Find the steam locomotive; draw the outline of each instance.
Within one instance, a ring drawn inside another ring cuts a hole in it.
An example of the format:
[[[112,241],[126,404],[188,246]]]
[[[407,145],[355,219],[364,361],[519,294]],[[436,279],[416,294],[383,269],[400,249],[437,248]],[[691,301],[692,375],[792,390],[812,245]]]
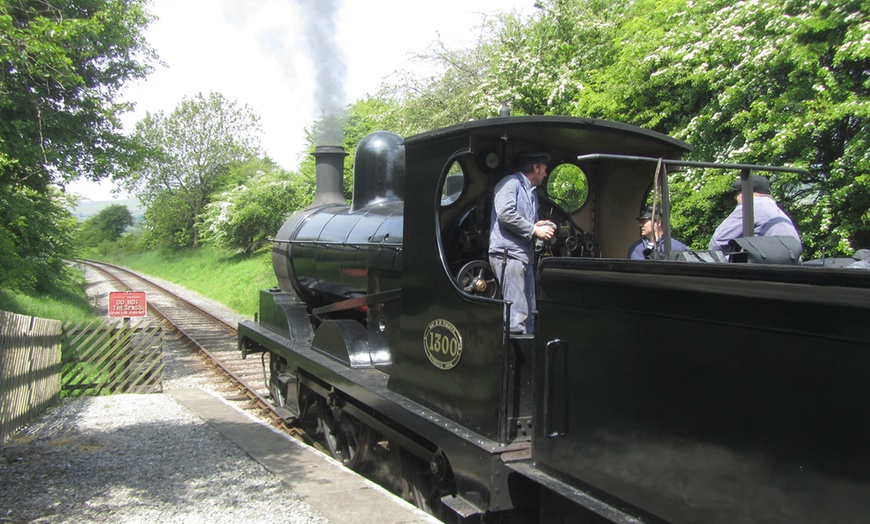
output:
[[[317,193],[312,206],[291,216],[274,238],[273,263],[279,286],[261,292],[258,317],[238,324],[241,354],[268,353],[269,387],[274,401],[288,420],[315,420],[332,455],[350,467],[363,470],[380,460],[389,461],[401,493],[448,522],[863,522],[870,513],[870,338],[865,324],[870,316],[870,272],[843,268],[861,263],[856,258],[802,262],[798,245],[752,235],[751,220],[729,256],[705,251],[666,252],[660,260],[626,260],[627,247],[637,239],[637,215],[651,199],[658,201],[670,239],[668,173],[687,166],[740,172],[747,192],[749,175],[786,168],[689,162],[681,159],[692,147],[666,135],[615,122],[583,118],[507,116],[465,123],[405,138],[381,131],[364,137],[355,151],[352,202],[348,206],[341,192],[345,150],[331,146],[316,147]],[[507,321],[511,304],[501,299],[498,278],[486,263],[493,186],[516,169],[511,160],[532,150],[549,153],[551,177],[540,190],[540,213],[559,226],[553,244],[539,246],[536,274],[538,306],[535,336],[511,334]]]

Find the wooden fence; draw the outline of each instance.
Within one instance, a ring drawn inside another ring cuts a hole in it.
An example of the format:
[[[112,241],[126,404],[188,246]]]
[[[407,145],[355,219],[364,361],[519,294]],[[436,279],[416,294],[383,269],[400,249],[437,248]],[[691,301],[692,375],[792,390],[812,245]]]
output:
[[[0,445],[13,432],[30,421],[40,413],[60,399],[62,325],[60,321],[32,317],[0,311]]]
[[[61,396],[70,397],[124,393],[143,393],[162,392],[163,365],[164,323],[142,320],[132,323],[128,321],[116,325],[97,321],[93,322],[63,325],[59,320],[42,319],[0,311],[0,444],[13,432],[30,421],[51,405],[58,402]]]
[[[164,343],[163,332],[163,322],[156,323],[143,319],[132,322],[128,321],[115,325],[99,322],[68,324],[64,326],[65,339],[63,349],[61,393],[66,397],[128,393],[147,393],[162,392],[163,363],[162,348]]]

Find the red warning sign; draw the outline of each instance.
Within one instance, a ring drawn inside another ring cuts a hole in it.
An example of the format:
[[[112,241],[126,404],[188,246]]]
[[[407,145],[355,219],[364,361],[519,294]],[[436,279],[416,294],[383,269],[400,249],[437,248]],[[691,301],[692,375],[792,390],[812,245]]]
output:
[[[111,318],[128,318],[145,317],[147,311],[146,292],[127,291],[129,292],[110,292],[109,297],[108,316]]]

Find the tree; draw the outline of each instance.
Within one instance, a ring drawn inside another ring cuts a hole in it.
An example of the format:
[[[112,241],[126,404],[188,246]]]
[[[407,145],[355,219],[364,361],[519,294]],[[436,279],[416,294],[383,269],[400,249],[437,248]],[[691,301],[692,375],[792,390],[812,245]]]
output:
[[[145,220],[150,242],[161,247],[172,248],[196,246],[200,241],[197,224],[212,194],[224,187],[233,166],[257,156],[259,149],[259,117],[247,106],[241,107],[217,93],[210,93],[208,97],[198,94],[191,98],[184,98],[178,107],[167,116],[160,112],[148,114],[136,126],[134,138],[140,150],[140,160],[131,170],[126,182],[127,188],[136,194],[146,206]]]
[[[289,173],[281,169],[268,159],[255,159],[234,168],[236,176],[242,178],[244,182],[231,190],[225,191],[214,197],[211,203],[206,206],[201,222],[202,239],[230,249],[242,251],[250,254],[269,243],[291,212],[303,208],[302,197],[308,194],[298,192]]]
[[[753,2],[704,2],[704,9],[687,10],[662,41],[657,53],[643,64],[660,88],[623,85],[630,98],[637,97],[654,112],[664,113],[675,126],[670,132],[696,145],[703,156],[734,162],[795,165],[810,168],[811,176],[784,175],[778,177],[772,191],[797,222],[809,257],[826,248],[829,254],[840,255],[870,245],[870,132],[870,44],[870,5],[866,1],[764,0]],[[682,186],[674,185],[677,193],[690,199],[701,181],[689,175]],[[728,182],[711,182],[724,191],[712,203],[714,210],[733,206],[724,190]]]
[[[865,0],[758,0],[753,2],[669,0],[540,0],[536,16],[523,20],[511,14],[492,20],[490,38],[471,52],[437,54],[446,72],[421,86],[406,81],[396,121],[427,122],[421,114],[433,108],[438,117],[430,122],[440,124],[493,115],[479,110],[507,100],[515,114],[562,114],[613,119],[653,129],[685,140],[696,147],[691,159],[806,167],[811,176],[777,175],[772,193],[799,224],[808,258],[825,249],[836,256],[870,244],[870,162],[870,4]],[[695,247],[705,247],[715,226],[734,204],[726,189],[737,174],[690,171],[673,177],[672,218],[681,235]]]
[[[133,225],[133,217],[129,210],[125,205],[119,204],[114,204],[106,207],[83,223],[78,236],[80,245],[85,246],[94,247],[104,241],[108,241],[112,242],[118,240],[127,228]]]
[[[469,50],[450,50],[438,41],[432,52],[420,56],[418,60],[432,63],[433,77],[422,79],[417,75],[406,74],[395,87],[384,92],[403,104],[402,112],[407,120],[420,121],[416,131],[451,125],[473,118],[495,117],[503,103],[507,104],[514,115],[570,115],[590,79],[588,72],[598,70],[620,47],[620,23],[634,2],[630,0],[542,0],[534,4],[538,9],[535,16],[525,19],[513,12],[484,19],[477,47]]]
[[[79,176],[100,179],[116,172],[116,167],[126,159],[129,143],[121,129],[119,115],[130,107],[117,101],[120,88],[129,80],[146,77],[155,56],[144,40],[143,32],[152,19],[144,7],[147,0],[0,0],[0,219],[0,287],[31,292],[49,288],[64,274],[63,258],[70,255],[74,219],[65,208],[66,198],[53,188],[53,184],[62,184]]]
[[[69,196],[54,188],[49,188],[42,192],[17,184],[0,184],[0,287],[29,293],[40,292],[50,289],[63,278],[65,267],[64,260],[73,255],[72,235],[77,221],[69,210],[72,203]]]
[[[146,43],[143,32],[153,17],[144,8],[145,0],[0,0],[0,142],[0,183],[18,183],[42,191],[51,183],[62,183],[83,175],[95,180],[110,175],[127,150],[128,143],[121,131],[119,115],[130,109],[129,104],[116,101],[120,89],[128,80],[143,78],[150,72],[154,53]]]

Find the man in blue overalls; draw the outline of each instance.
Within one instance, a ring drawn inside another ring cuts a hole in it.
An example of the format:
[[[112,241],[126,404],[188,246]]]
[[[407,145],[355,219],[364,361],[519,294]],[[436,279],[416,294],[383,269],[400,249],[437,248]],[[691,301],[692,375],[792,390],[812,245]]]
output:
[[[512,303],[510,310],[510,329],[512,333],[534,334],[533,314],[536,308],[533,242],[535,238],[547,240],[555,235],[555,227],[550,221],[538,220],[538,198],[536,188],[542,184],[547,175],[547,168],[550,158],[547,153],[535,153],[522,156],[518,163],[520,170],[500,180],[495,187],[489,246],[489,260],[495,274],[500,278],[505,275],[501,283],[503,299]]]

